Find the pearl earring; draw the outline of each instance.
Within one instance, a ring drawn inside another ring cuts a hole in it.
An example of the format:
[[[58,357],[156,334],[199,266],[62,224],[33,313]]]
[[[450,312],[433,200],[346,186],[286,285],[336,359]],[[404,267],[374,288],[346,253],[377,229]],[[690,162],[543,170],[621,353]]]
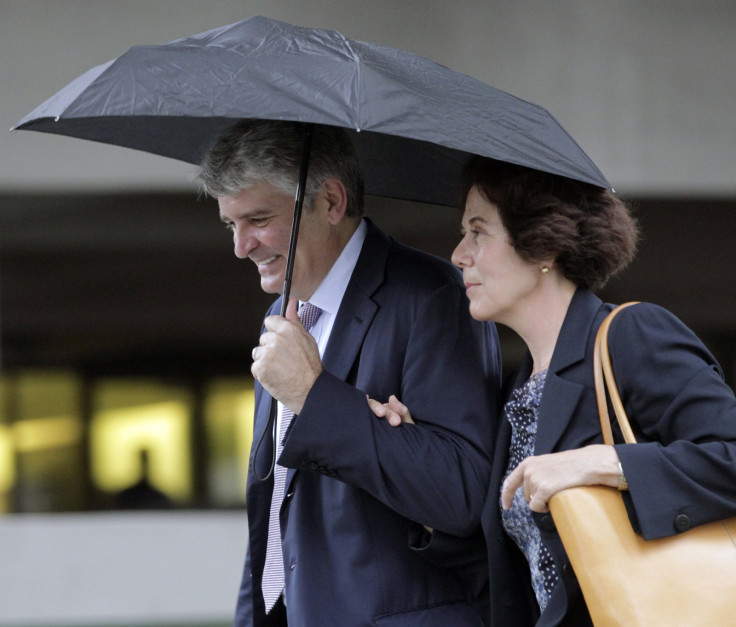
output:
[[[541,266],[540,269],[542,273],[542,274],[546,274],[550,271],[549,267],[545,265],[546,266]]]

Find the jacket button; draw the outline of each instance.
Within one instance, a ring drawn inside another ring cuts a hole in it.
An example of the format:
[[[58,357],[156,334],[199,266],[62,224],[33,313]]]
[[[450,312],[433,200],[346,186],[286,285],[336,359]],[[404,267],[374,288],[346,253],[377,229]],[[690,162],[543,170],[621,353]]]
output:
[[[553,519],[551,515],[547,514],[542,516],[539,522],[539,528],[544,531],[549,532],[555,531],[556,527]]]
[[[679,532],[683,532],[689,530],[691,527],[691,522],[688,516],[684,514],[680,514],[675,517],[674,523],[675,529]]]

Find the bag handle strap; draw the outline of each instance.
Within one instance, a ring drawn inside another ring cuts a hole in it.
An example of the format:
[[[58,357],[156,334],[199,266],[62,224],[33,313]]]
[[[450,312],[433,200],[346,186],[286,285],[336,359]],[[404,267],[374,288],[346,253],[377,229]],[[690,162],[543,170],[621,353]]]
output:
[[[608,336],[609,328],[614,317],[624,309],[639,303],[634,301],[619,305],[609,313],[601,325],[597,333],[594,349],[594,376],[597,402],[604,443],[610,445],[614,444],[606,396],[606,386],[620,428],[626,443],[636,443],[636,439],[632,430],[620,397],[612,368],[608,345]]]

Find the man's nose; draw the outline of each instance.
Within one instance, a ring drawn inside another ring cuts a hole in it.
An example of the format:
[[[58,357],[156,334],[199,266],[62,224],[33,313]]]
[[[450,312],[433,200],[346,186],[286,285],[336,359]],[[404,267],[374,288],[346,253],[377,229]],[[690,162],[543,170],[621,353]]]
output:
[[[235,256],[241,259],[247,258],[252,250],[253,250],[257,247],[258,243],[257,239],[251,234],[247,228],[240,227],[233,233],[234,247],[234,252]]]

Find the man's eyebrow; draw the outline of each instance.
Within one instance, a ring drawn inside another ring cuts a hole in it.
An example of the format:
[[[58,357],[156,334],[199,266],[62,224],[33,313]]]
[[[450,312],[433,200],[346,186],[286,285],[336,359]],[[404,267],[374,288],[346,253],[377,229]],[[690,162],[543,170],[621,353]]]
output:
[[[272,211],[271,209],[265,207],[245,212],[241,214],[235,216],[236,219],[246,219],[260,218],[266,216],[271,215]],[[228,217],[220,213],[220,220],[227,223],[233,221]]]

